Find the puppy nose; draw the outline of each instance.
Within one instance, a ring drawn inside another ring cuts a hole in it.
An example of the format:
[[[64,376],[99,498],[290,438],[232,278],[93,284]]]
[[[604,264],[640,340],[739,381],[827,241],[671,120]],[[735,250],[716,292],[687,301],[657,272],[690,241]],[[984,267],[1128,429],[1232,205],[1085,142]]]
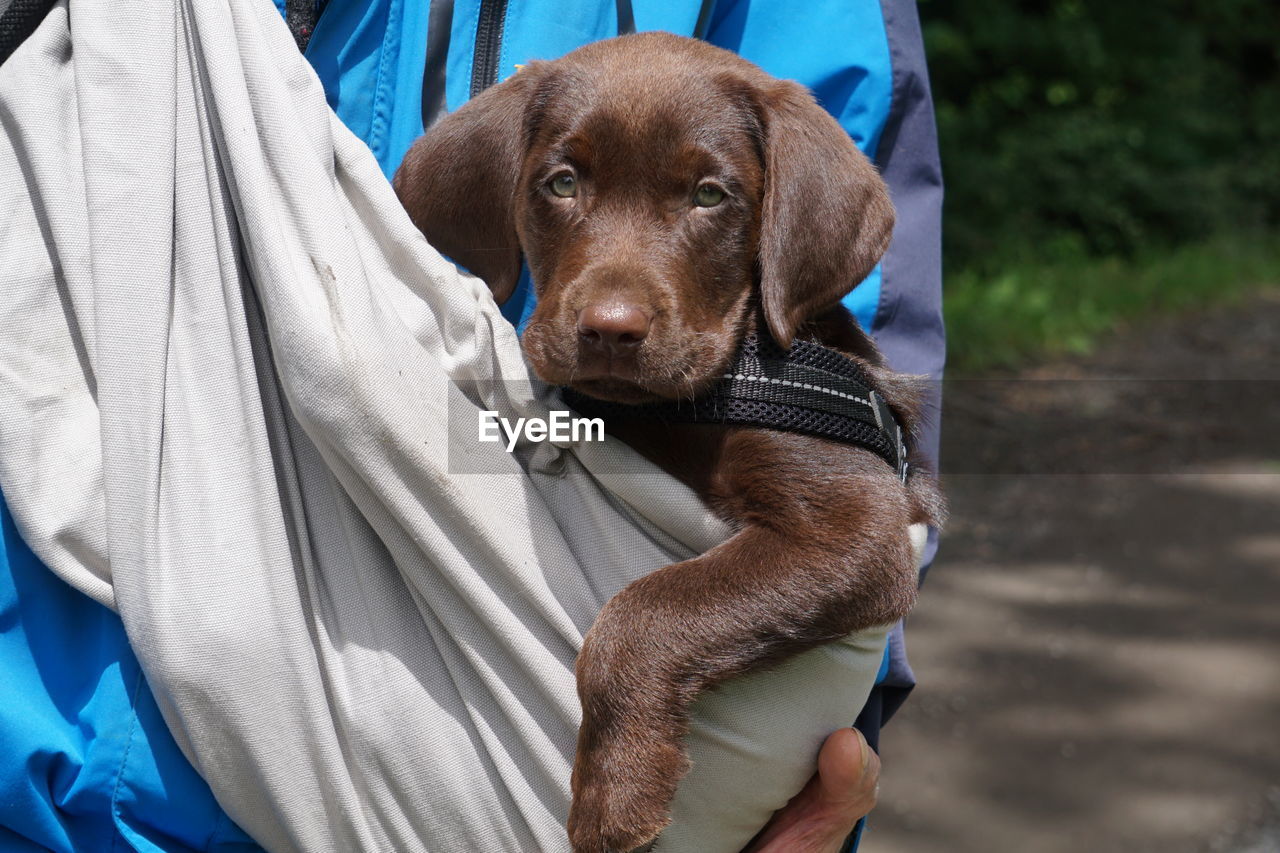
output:
[[[579,336],[584,345],[616,355],[622,355],[634,351],[648,335],[652,319],[650,315],[637,306],[625,303],[612,302],[587,306],[579,312],[577,326]]]

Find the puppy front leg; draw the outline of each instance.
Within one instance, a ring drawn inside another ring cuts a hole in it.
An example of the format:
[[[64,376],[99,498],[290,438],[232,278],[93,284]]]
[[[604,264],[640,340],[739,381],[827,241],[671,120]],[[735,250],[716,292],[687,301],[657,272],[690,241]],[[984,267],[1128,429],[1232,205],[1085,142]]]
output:
[[[917,584],[905,517],[897,524],[873,523],[842,531],[828,519],[786,530],[755,524],[700,557],[664,568],[629,585],[606,605],[588,634],[577,664],[578,689],[584,713],[573,774],[569,834],[575,853],[631,850],[655,838],[668,823],[668,806],[688,766],[682,740],[688,729],[690,708],[699,694],[731,677],[768,666],[860,629],[900,619],[913,603]]]

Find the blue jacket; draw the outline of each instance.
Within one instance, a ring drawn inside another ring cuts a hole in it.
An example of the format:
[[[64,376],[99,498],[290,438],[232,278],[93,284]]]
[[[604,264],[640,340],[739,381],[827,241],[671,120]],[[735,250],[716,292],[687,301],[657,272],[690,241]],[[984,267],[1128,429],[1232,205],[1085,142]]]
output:
[[[898,369],[940,376],[944,351],[940,298],[940,173],[919,26],[912,0],[812,0],[803,4],[769,0],[506,0],[328,0],[305,48],[339,117],[368,144],[388,177],[425,125],[531,59],[549,59],[620,31],[660,29],[701,37],[743,55],[774,75],[806,84],[881,169],[899,211],[894,243],[881,265],[845,300]],[[62,584],[21,542],[0,499],[0,851],[254,851],[260,849],[227,818],[171,739],[116,615]],[[902,649],[900,628],[891,635],[879,686],[857,721],[874,745],[880,722],[898,706],[914,682]],[[527,285],[504,306],[512,322],[520,323],[533,306]],[[936,432],[923,438],[926,448],[936,448]]]

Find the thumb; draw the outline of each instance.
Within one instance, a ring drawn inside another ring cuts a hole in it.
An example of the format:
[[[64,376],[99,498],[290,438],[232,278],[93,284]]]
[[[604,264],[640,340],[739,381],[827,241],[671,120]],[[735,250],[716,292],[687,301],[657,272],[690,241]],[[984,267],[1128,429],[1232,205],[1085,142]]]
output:
[[[879,758],[856,729],[847,728],[838,730],[828,737],[818,756],[819,798],[830,806],[861,804],[868,796],[874,794],[879,774]]]

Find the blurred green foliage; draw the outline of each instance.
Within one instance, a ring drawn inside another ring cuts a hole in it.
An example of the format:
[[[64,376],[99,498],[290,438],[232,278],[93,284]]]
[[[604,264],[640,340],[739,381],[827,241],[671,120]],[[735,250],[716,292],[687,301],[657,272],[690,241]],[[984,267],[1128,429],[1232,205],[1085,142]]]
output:
[[[1097,339],[1123,324],[1154,314],[1179,312],[1235,300],[1255,290],[1261,284],[1280,284],[1280,238],[1261,239],[1257,233],[1242,233],[1174,247],[1140,249],[1130,256],[1086,257],[1048,261],[1008,261],[999,271],[964,267],[947,274],[945,305],[949,343],[949,369],[953,375],[1016,368],[1043,356],[1087,353]]]
[[[1074,260],[1090,256],[1129,256],[1154,247],[1200,241],[1221,233],[1271,226],[1280,221],[1280,3],[1275,0],[1219,0],[1215,2],[1100,0],[920,0],[947,188],[945,251],[949,268],[997,270],[1012,262]]]

